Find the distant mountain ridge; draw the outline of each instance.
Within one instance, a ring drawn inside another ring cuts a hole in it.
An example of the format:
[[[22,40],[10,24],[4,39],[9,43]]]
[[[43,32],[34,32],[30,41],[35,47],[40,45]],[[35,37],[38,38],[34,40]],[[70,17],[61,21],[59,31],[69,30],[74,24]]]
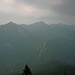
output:
[[[51,61],[52,60],[57,60],[67,63],[74,65],[75,65],[75,26],[73,25],[69,26],[71,25],[55,24],[53,24],[49,25],[41,21],[42,22],[39,22],[28,25],[23,24],[19,25],[15,23],[11,22],[8,23],[4,25],[0,25],[0,61],[1,59],[0,64],[1,62],[0,68],[1,66],[0,71],[0,73],[4,72],[4,73],[8,72],[9,73],[13,72],[16,73],[20,71],[23,67],[26,64],[24,63],[28,63],[32,68],[32,64],[33,66],[37,65],[47,62]]]

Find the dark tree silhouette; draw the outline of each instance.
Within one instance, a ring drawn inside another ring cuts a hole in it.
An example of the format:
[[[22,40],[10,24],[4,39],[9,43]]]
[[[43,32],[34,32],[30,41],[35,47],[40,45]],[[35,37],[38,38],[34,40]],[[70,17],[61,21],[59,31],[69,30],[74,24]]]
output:
[[[68,75],[66,70],[65,66],[61,66],[63,70],[63,75]]]
[[[27,64],[26,64],[22,74],[20,75],[32,75],[31,71]]]
[[[64,67],[64,75],[68,75],[65,69]]]

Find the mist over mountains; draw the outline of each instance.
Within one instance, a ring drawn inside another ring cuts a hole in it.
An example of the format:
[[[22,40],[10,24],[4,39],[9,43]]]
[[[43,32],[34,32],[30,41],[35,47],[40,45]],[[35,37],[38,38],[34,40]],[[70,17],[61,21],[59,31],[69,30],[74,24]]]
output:
[[[17,23],[10,22],[4,25],[0,25],[0,73],[3,74],[14,73],[12,72],[16,73],[20,71],[23,67],[26,64],[24,63],[28,63],[31,67],[36,66],[40,64],[46,63],[52,61],[56,60],[73,65],[75,65],[75,27],[74,25],[54,24],[49,25],[41,21],[30,25],[20,24],[22,25],[15,24]]]

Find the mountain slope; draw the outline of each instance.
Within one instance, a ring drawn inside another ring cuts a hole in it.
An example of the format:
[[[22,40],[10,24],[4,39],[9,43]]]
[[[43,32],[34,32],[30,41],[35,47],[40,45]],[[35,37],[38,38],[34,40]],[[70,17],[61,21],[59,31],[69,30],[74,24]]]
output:
[[[33,74],[36,75],[75,75],[75,66],[70,65],[57,61],[50,61],[52,62],[42,64],[38,66],[33,70]]]
[[[74,64],[75,60],[74,61],[75,53],[75,41],[73,40],[68,39],[59,37],[55,37],[51,38],[47,40],[39,46],[38,52],[39,54],[39,58],[45,60],[43,61],[55,60],[59,60],[72,64]],[[42,60],[41,61],[42,63]]]
[[[29,25],[19,25],[12,22],[9,23],[4,25],[0,25],[0,61],[1,59],[0,64],[1,62],[0,68],[1,66],[0,71],[0,73],[6,73],[6,72],[11,74],[12,73],[16,73],[22,69],[26,62],[27,63],[31,66],[31,67],[35,65],[38,65],[44,62],[49,62],[51,60],[58,60],[68,63],[75,65],[75,52],[74,48],[75,50],[74,44],[75,46],[75,26],[72,26],[60,24],[55,24],[49,25],[43,22],[39,22]]]
[[[32,33],[27,30],[22,28],[21,26],[14,23],[11,23],[11,22],[5,25],[1,26],[0,27],[0,60],[1,63],[0,67],[1,65],[0,72],[2,72],[2,71],[11,73],[11,70],[13,70],[13,72],[17,71],[17,68],[19,71],[18,67],[19,65],[20,69],[26,62],[31,62],[29,61],[33,60],[32,55],[34,55],[35,51],[35,47],[32,45],[36,45],[37,44],[35,40],[36,40],[36,36],[32,34]],[[21,67],[20,66],[21,64]]]

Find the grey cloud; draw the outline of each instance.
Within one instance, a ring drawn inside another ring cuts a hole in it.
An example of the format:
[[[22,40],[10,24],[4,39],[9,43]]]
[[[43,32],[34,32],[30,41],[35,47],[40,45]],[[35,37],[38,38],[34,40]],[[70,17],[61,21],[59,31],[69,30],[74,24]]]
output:
[[[54,9],[55,11],[62,15],[66,15],[70,16],[75,17],[75,0],[63,0],[62,4],[61,5],[57,5]]]
[[[50,5],[50,1],[52,0],[16,0],[16,1],[24,3],[30,5],[34,7],[42,9],[40,8],[44,9],[42,8],[48,8]]]
[[[37,21],[37,18],[32,17],[34,16],[30,16],[26,15],[28,16],[23,16],[16,14],[9,13],[3,12],[1,13],[0,11],[0,25],[3,24],[5,24],[12,21],[13,22],[18,23],[16,24],[20,23],[18,24],[25,24],[23,23],[28,24],[29,24],[33,23]]]
[[[71,24],[69,23],[74,24],[75,24],[75,20],[74,22],[75,18],[75,0],[14,0],[14,3],[10,4],[12,3],[9,2],[9,4],[4,3],[4,4],[5,5],[1,4],[1,0],[0,3],[0,16],[1,14],[0,20],[0,24],[1,22],[4,23],[2,22],[14,21],[18,23],[31,23],[33,22],[42,20],[49,23],[61,23],[59,22],[64,23]],[[9,0],[7,0],[9,1],[11,1]]]
[[[49,11],[53,11],[57,13],[62,15],[75,16],[75,0],[16,0],[24,3],[25,3],[37,8],[42,9],[48,9]]]

